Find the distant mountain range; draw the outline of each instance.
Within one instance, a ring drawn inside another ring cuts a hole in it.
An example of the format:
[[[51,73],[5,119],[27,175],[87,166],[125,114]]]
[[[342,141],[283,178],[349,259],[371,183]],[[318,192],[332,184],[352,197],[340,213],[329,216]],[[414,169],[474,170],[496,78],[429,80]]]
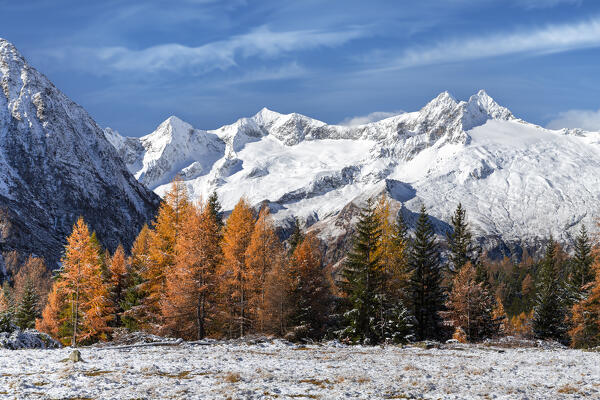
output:
[[[318,231],[326,246],[329,260],[335,263],[348,245],[347,236],[355,219],[357,207],[368,197],[385,193],[410,222],[422,203],[426,205],[440,234],[447,230],[449,218],[460,201],[467,210],[470,222],[481,244],[495,256],[519,253],[525,248],[534,249],[550,235],[568,244],[581,222],[593,230],[600,203],[600,133],[577,130],[548,130],[515,117],[510,110],[496,103],[483,89],[465,101],[457,101],[447,92],[442,93],[417,112],[405,113],[373,123],[351,127],[332,125],[298,114],[281,114],[265,108],[253,116],[214,130],[197,129],[176,117],[170,117],[153,132],[141,138],[125,138],[109,128],[105,129],[105,134],[136,178],[159,194],[164,194],[171,179],[178,174],[184,179],[193,198],[204,198],[215,189],[229,211],[242,195],[255,205],[268,202],[278,225],[284,230],[289,228],[293,217],[298,217],[308,227]]]
[[[165,193],[172,178],[180,174],[194,199],[205,198],[216,189],[226,210],[231,210],[242,195],[257,206],[267,202],[284,238],[295,217],[322,237],[328,263],[337,263],[347,249],[358,209],[366,199],[384,193],[411,224],[421,204],[425,204],[440,235],[449,229],[449,218],[459,202],[467,209],[470,222],[480,243],[495,255],[520,253],[521,249],[534,249],[550,235],[568,245],[581,222],[594,231],[600,196],[600,133],[577,130],[548,130],[517,118],[506,108],[497,104],[484,90],[460,102],[444,91],[419,111],[402,114],[373,123],[351,127],[328,124],[299,114],[281,114],[267,109],[215,130],[199,130],[174,116],[166,120],[153,132],[141,138],[124,137],[110,128],[102,130],[84,110],[61,93],[46,77],[32,68],[9,42],[0,40],[0,255],[16,250],[25,255],[32,253],[42,255],[54,266],[59,260],[64,240],[77,216],[84,215],[104,245],[113,250],[120,241],[129,246],[143,223],[152,219],[160,196]]]
[[[65,96],[42,74],[29,65],[10,42],[0,39],[0,160],[0,277],[5,267],[4,259],[14,250],[23,257],[33,254],[45,257],[50,266],[56,266],[61,256],[66,237],[71,231],[73,224],[81,214],[96,232],[101,242],[113,251],[120,242],[129,247],[144,223],[151,220],[159,203],[159,197],[136,181],[105,137],[102,130],[85,110]]]

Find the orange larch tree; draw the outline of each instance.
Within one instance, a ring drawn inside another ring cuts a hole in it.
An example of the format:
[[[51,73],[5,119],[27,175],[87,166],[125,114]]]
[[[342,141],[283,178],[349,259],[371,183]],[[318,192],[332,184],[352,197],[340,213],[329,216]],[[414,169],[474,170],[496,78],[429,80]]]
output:
[[[180,233],[182,223],[191,209],[191,205],[184,182],[177,176],[173,181],[169,192],[165,195],[149,238],[148,255],[148,264],[142,275],[143,279],[142,289],[146,295],[143,300],[143,314],[145,318],[141,325],[146,329],[155,332],[159,332],[163,324],[161,309],[161,303],[166,292],[166,277],[173,269],[175,262],[175,249],[177,238]]]
[[[265,318],[267,318],[269,313],[265,310],[265,297],[267,277],[283,251],[282,245],[277,236],[273,225],[271,219],[268,207],[263,207],[260,212],[251,237],[245,256],[246,267],[248,274],[248,284],[249,290],[247,294],[248,302],[248,317],[256,322],[255,330],[259,332],[264,332],[265,326]]]
[[[598,248],[594,251],[595,260],[591,267],[595,274],[595,280],[583,287],[583,290],[590,292],[587,296],[573,306],[570,321],[572,327],[569,332],[572,347],[581,348],[591,348],[600,346],[600,262],[597,256]]]
[[[109,266],[110,298],[112,302],[114,311],[114,322],[116,326],[120,326],[121,316],[123,311],[122,304],[125,298],[126,291],[130,284],[129,268],[129,260],[126,255],[123,246],[119,245],[114,254],[110,259]]]
[[[220,226],[213,212],[205,204],[193,208],[181,224],[181,231],[176,243],[175,260],[175,265],[172,273],[167,276],[167,286],[166,299],[162,304],[163,318],[165,322],[165,331],[171,334],[188,339],[203,339],[212,327],[216,311],[216,270],[221,258],[220,237]]]
[[[224,230],[222,242],[223,259],[218,270],[220,284],[222,327],[227,330],[230,337],[234,336],[234,329],[238,329],[239,335],[244,336],[250,324],[247,313],[248,299],[248,294],[251,290],[248,283],[250,278],[246,266],[246,253],[254,228],[254,213],[250,206],[245,199],[240,199],[227,220]]]

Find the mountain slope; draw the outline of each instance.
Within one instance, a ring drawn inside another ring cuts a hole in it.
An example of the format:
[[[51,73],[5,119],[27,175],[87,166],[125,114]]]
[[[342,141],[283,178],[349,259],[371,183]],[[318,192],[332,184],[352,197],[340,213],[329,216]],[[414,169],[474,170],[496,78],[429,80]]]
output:
[[[66,97],[43,75],[30,66],[12,44],[0,38],[0,180],[0,255],[16,250],[24,256],[32,253],[44,256],[54,266],[60,257],[65,239],[78,216],[82,215],[97,233],[101,242],[113,251],[119,242],[130,245],[142,224],[151,219],[158,204],[158,198],[137,181],[128,171],[113,147],[106,139],[103,132],[85,110]]]
[[[267,200],[278,222],[284,229],[295,215],[318,232],[328,247],[328,258],[332,263],[338,259],[356,215],[356,206],[368,197],[385,193],[411,222],[422,202],[427,206],[440,234],[449,228],[447,222],[459,201],[466,207],[476,235],[487,249],[501,253],[519,252],[523,247],[533,247],[550,234],[568,243],[577,223],[584,222],[593,227],[595,210],[600,194],[600,134],[580,131],[551,131],[518,119],[507,109],[499,105],[483,90],[464,101],[457,101],[447,92],[442,93],[417,112],[406,113],[377,122],[354,127],[330,125],[298,114],[285,115],[264,109],[254,116],[209,132],[187,128],[188,135],[205,144],[204,153],[198,151],[166,151],[171,142],[179,142],[178,134],[163,136],[165,123],[155,132],[140,139],[129,138],[114,140],[120,153],[136,155],[125,160],[132,173],[143,181],[146,173],[151,170],[154,178],[146,183],[160,195],[168,188],[164,184],[179,170],[194,197],[205,197],[215,188],[227,209],[231,209],[242,194],[255,204]],[[192,174],[188,172],[197,162],[203,166]],[[166,149],[160,153],[149,149]]]

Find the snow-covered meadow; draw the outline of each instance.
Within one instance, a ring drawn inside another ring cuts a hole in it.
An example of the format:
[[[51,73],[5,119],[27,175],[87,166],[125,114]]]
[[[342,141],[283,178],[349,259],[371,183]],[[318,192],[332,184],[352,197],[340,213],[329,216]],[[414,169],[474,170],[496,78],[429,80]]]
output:
[[[499,346],[445,344],[440,348],[405,347],[387,346],[383,347],[345,346],[338,343],[302,346],[277,340],[254,344],[218,342],[208,345],[181,344],[172,346],[125,348],[116,349],[88,348],[80,349],[84,362],[74,363],[66,361],[72,349],[44,350],[0,350],[0,399],[151,399],[158,398],[181,399],[317,399],[402,399],[406,398],[447,399],[559,399],[581,398],[600,399],[600,353],[558,348],[508,348]]]

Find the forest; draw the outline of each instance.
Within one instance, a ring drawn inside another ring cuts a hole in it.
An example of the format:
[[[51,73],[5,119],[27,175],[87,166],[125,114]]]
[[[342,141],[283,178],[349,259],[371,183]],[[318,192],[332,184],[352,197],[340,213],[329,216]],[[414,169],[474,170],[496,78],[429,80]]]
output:
[[[438,239],[423,205],[413,233],[409,232],[400,212],[394,216],[385,196],[367,201],[356,225],[353,246],[338,270],[323,264],[319,237],[301,230],[297,221],[292,235],[284,242],[280,241],[266,205],[257,212],[242,197],[225,221],[216,192],[198,204],[190,201],[183,182],[176,178],[163,200],[154,223],[142,229],[130,250],[119,246],[113,255],[104,249],[81,217],[67,239],[60,269],[49,273],[43,259],[32,257],[13,271],[0,289],[0,331],[37,328],[69,346],[86,345],[110,340],[115,330],[141,331],[189,340],[242,337],[251,334],[270,335],[301,342],[337,339],[345,343],[376,344],[455,339],[460,342],[480,342],[492,337],[509,336],[554,340],[580,349],[600,346],[600,256],[584,225],[580,227],[571,256],[552,238],[548,239],[542,256],[538,260],[525,253],[519,262],[509,259],[491,260],[478,248],[469,228],[467,212],[459,203],[444,241]]]

